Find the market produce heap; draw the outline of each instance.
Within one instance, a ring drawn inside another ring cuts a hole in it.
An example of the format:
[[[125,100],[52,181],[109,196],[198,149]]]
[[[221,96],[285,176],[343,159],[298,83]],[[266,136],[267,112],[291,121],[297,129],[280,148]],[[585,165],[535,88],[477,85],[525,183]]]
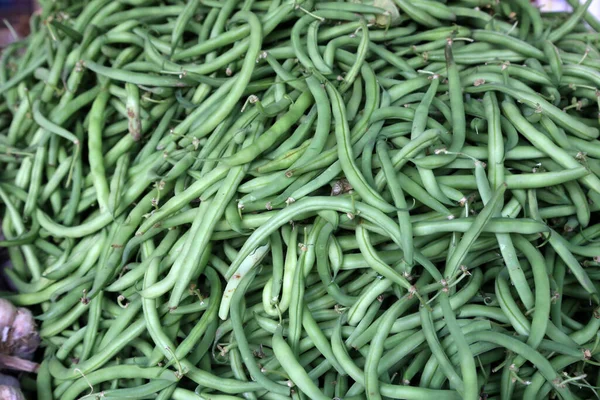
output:
[[[596,399],[600,378],[600,219],[600,24],[588,11],[590,0],[568,13],[543,13],[527,0],[383,0],[344,2],[257,0],[46,0],[31,21],[31,34],[3,49],[0,64],[0,225],[12,267],[4,272],[16,291],[1,296],[36,315],[42,344],[36,355],[39,371],[22,377],[24,395],[41,400],[108,399],[345,399]]]

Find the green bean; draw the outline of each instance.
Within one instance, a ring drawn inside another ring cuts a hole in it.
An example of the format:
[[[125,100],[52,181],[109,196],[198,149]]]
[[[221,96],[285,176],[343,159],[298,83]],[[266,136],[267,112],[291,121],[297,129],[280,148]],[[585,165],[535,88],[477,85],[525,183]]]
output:
[[[169,380],[163,379],[159,379],[157,380],[153,380],[144,385],[142,385],[136,388],[112,389],[103,391],[103,395],[108,399],[127,398],[132,395],[141,397],[145,396],[152,395],[158,391],[166,388],[171,386],[175,386],[173,382]]]
[[[338,145],[338,155],[342,169],[348,180],[352,186],[365,201],[370,204],[379,207],[386,212],[390,212],[395,209],[390,205],[376,192],[370,187],[352,160],[352,149],[350,145],[350,132],[345,114],[345,107],[339,92],[329,84],[326,88],[332,103],[333,115],[336,122],[335,134]]]
[[[129,154],[123,154],[117,161],[114,173],[110,183],[109,191],[109,195],[107,204],[107,208],[110,213],[114,215],[120,204],[120,198],[122,194],[122,189],[125,184],[126,180],[126,176],[129,164]]]
[[[90,115],[90,132],[88,144],[88,158],[94,180],[94,186],[96,191],[99,207],[102,213],[108,206],[109,188],[106,179],[102,150],[102,130],[104,121],[103,116],[109,97],[109,92],[102,92],[94,102]]]
[[[587,0],[584,4],[579,6],[574,12],[559,28],[552,31],[548,36],[548,41],[554,42],[560,40],[563,36],[567,34],[574,29],[588,9],[591,4],[591,0]]]
[[[432,15],[432,16],[440,19],[445,20],[455,21],[456,17],[449,8],[445,4],[433,2],[428,0],[421,0],[415,3],[416,7],[420,8]]]
[[[572,146],[564,131],[556,126],[550,118],[543,116],[540,122],[542,126],[551,136],[554,141],[561,147],[566,150],[571,148]]]
[[[223,162],[232,166],[243,164],[248,162],[259,154],[263,152],[276,142],[279,137],[286,133],[290,126],[297,122],[312,103],[313,99],[310,93],[306,92],[301,95],[290,109],[285,118],[280,119],[268,130],[263,134],[251,145],[243,149],[232,156],[225,158]]]
[[[185,28],[188,23],[194,15],[199,5],[199,1],[193,1],[188,3],[182,13],[178,17],[172,32],[171,43],[171,52],[173,53],[175,49],[178,45]]]
[[[390,288],[393,282],[388,279],[378,279],[373,280],[358,297],[356,301],[348,311],[348,325],[355,326],[360,321],[366,312],[369,305],[378,298],[383,295],[384,292]]]
[[[226,205],[232,200],[235,190],[245,175],[245,168],[241,167],[237,167],[230,170],[228,175],[223,182],[223,186],[219,190],[215,196],[218,200],[215,202],[210,202],[209,210],[204,212],[203,219],[204,229],[198,232],[191,245],[191,249],[198,249],[193,253],[188,253],[185,257],[191,257],[192,265],[197,265],[202,253],[206,251],[205,247],[209,240],[209,236],[218,220],[224,212]],[[170,308],[176,308],[191,278],[191,274],[195,269],[182,266],[182,275],[173,277],[175,281],[169,302]],[[202,266],[199,272],[202,272],[203,268]],[[204,201],[203,205],[209,203]],[[176,271],[175,268],[170,271]]]
[[[239,384],[238,381],[219,378],[208,372],[200,370],[191,365],[188,361],[181,361],[182,366],[187,369],[187,375],[193,380],[198,383],[208,387],[219,388],[229,393],[242,392],[252,390],[257,386],[253,384]],[[144,313],[149,322],[148,324],[150,334],[154,337],[152,339],[167,346],[163,346],[166,357],[172,357],[172,354],[167,349],[174,347],[167,336],[162,332],[156,311],[150,307],[151,303],[155,303],[155,301],[150,299],[144,299],[148,306],[144,308]],[[156,277],[146,275],[151,283]],[[152,269],[156,269],[151,264],[149,271],[155,273]],[[226,388],[223,383],[230,383]]]
[[[211,289],[209,306],[201,318],[189,333],[187,337],[182,341],[174,352],[176,357],[179,358],[185,357],[197,343],[208,328],[208,325],[212,319],[216,316],[219,305],[218,299],[221,293],[221,285],[215,271],[208,267],[204,272],[211,282]]]
[[[339,86],[339,91],[342,93],[346,92],[351,86],[355,80],[359,73],[361,69],[367,54],[367,50],[369,49],[369,32],[365,21],[362,18],[361,23],[361,29],[362,35],[358,47],[355,61],[354,63],[345,75],[343,84]]]
[[[261,28],[258,18],[253,14],[247,11],[241,11],[233,17],[231,21],[236,21],[242,19],[247,20],[251,28],[250,39],[250,44],[244,60],[243,66],[236,79],[234,89],[230,91],[222,106],[216,113],[209,117],[207,121],[198,129],[192,132],[192,136],[198,138],[203,137],[215,128],[226,116],[230,107],[238,101],[249,81],[255,66],[257,57],[258,57],[262,41]]]
[[[155,298],[163,294],[175,285],[174,278],[175,274],[171,274],[171,276],[167,276],[166,278],[150,287],[145,289],[143,293],[145,297]],[[190,249],[194,236],[193,234],[183,235],[181,239],[183,247],[178,250],[179,254],[176,256],[172,269],[177,269],[177,274],[179,274],[181,266],[184,262],[183,257],[187,255]],[[204,216],[208,207],[209,203],[205,202],[204,206],[194,210],[196,213],[192,223],[191,232],[196,233],[199,227],[200,221]],[[139,278],[138,274],[136,272],[135,277]],[[177,248],[174,244],[172,248]]]
[[[18,236],[10,239],[0,240],[0,247],[8,247],[21,246],[33,243],[37,238],[39,233],[39,228],[40,228],[39,224],[35,218],[34,218],[32,227],[29,231]]]
[[[328,363],[329,363],[342,375],[346,375],[343,367],[336,358],[332,351],[328,340],[322,332],[314,319],[311,311],[306,306],[302,315],[303,320],[302,323],[306,331],[308,336],[319,350],[325,357]]]
[[[22,220],[17,210],[2,187],[0,185],[0,197],[8,211],[16,232],[19,235],[23,234],[25,230]],[[27,266],[31,275],[34,280],[38,280],[41,276],[41,266],[33,249],[32,245],[24,245],[22,250],[27,261]]]
[[[307,139],[307,137],[317,117],[317,105],[314,105],[306,116],[302,117],[298,127],[278,148],[269,154],[269,158],[274,160],[283,157],[284,154],[296,154],[292,151],[296,151],[303,147],[307,146],[311,144]],[[299,153],[298,156],[302,156],[303,153]],[[262,166],[257,169],[265,168]],[[301,141],[305,139],[305,143]],[[301,147],[295,147],[299,145]]]
[[[465,234],[457,246],[455,251],[446,263],[445,276],[452,277],[456,273],[465,257],[466,253],[474,240],[478,237],[482,230],[496,210],[502,203],[506,186],[505,184],[496,189],[493,196],[481,212],[476,218],[473,224]]]
[[[88,323],[86,326],[86,332],[83,339],[83,346],[79,360],[83,361],[87,359],[91,352],[98,333],[98,327],[100,320],[101,314],[100,316],[103,299],[103,294],[101,291],[100,294],[92,299],[90,302],[90,308],[88,316]]]
[[[515,106],[508,103],[503,103],[503,108],[508,118],[515,124],[522,134],[526,136],[536,147],[541,148],[543,145],[543,151],[551,157],[556,162],[566,168],[575,168],[579,166],[579,163],[568,155],[551,141],[534,128],[532,125],[519,115],[515,114]],[[597,191],[600,190],[600,185],[595,176],[589,175],[582,178],[582,181],[589,187]]]
[[[185,191],[178,196],[170,199],[157,211],[150,216],[139,228],[136,234],[140,235],[142,234],[165,218],[178,211],[188,202],[197,197],[211,185],[217,182],[225,177],[227,173],[227,168],[224,166],[219,166],[213,170],[202,179],[189,186]]]
[[[528,286],[516,253],[514,245],[511,239],[506,233],[496,235],[502,256],[507,267],[507,271],[513,282],[521,299],[528,309],[533,307],[534,301],[532,293]],[[478,179],[478,188],[484,204],[488,202],[491,197],[491,190],[480,165],[476,164],[476,175]],[[496,215],[502,215],[499,211]]]
[[[454,61],[452,46],[452,41],[450,41],[446,44],[445,51],[445,56],[448,75],[448,89],[450,97],[450,106],[452,114],[453,133],[452,142],[449,148],[450,152],[456,152],[461,150],[464,145],[466,124],[464,110],[464,105],[461,92],[461,83],[458,68]]]
[[[426,10],[419,8],[416,4],[414,5],[409,2],[402,0],[395,0],[396,4],[407,14],[415,21],[430,28],[435,28],[441,26],[441,22],[431,15]]]
[[[455,316],[450,304],[447,293],[442,293],[440,300],[441,306],[452,338],[455,342],[458,349],[458,354],[461,360],[461,369],[464,386],[465,387],[463,396],[466,398],[477,398],[478,393],[476,367],[474,358],[462,331],[456,320]]]
[[[27,68],[22,70],[16,74],[10,79],[1,83],[0,87],[0,92],[5,93],[10,89],[17,85],[31,74],[38,68],[44,64],[47,60],[45,52],[44,52],[43,56],[36,58],[35,62],[31,63]]]
[[[522,251],[531,263],[534,274],[535,285],[536,306],[533,317],[532,325],[535,326],[535,332],[531,332],[527,342],[535,348],[543,336],[544,326],[547,324],[549,311],[548,296],[550,288],[548,279],[546,274],[542,257],[535,249],[532,245],[520,236],[515,235],[515,243],[518,249]]]
[[[44,202],[50,198],[50,197],[56,190],[60,184],[62,179],[68,174],[74,159],[70,156],[62,161],[52,175],[44,187],[40,197],[41,201]]]
[[[590,210],[588,202],[584,193],[580,186],[577,182],[573,181],[568,181],[570,182],[565,182],[564,186],[573,202],[576,207],[576,215],[578,220],[582,227],[587,227],[589,223],[590,219]]]
[[[240,312],[240,301],[248,285],[255,276],[255,271],[251,271],[241,279],[240,287],[234,293],[230,309],[234,333],[244,362],[250,373],[259,384],[266,389],[282,395],[289,395],[289,388],[278,384],[266,377],[254,361],[245,336],[244,337]],[[281,340],[286,350],[292,352],[281,336]],[[294,356],[290,357],[286,354],[286,358],[287,362],[293,362]]]
[[[593,139],[597,137],[598,133],[596,129],[588,126],[584,126],[582,122],[559,110],[555,107],[539,96],[531,95],[515,89],[511,89],[501,85],[487,84],[477,87],[469,88],[469,92],[478,92],[490,90],[495,90],[500,91],[526,104],[535,109],[540,109],[542,113],[547,114],[553,120],[577,136],[586,139]]]
[[[563,388],[554,383],[558,375],[548,360],[547,360],[537,352],[530,347],[516,339],[514,339],[502,334],[489,331],[491,332],[480,332],[479,334],[480,340],[487,341],[492,343],[499,344],[512,350],[523,356],[531,362],[534,363],[546,380],[565,398],[572,398],[568,388]]]
[[[467,286],[450,298],[450,302],[453,309],[457,309],[468,301],[477,291],[481,283],[483,276],[479,269],[475,269],[472,279]],[[397,333],[420,326],[420,319],[419,312],[408,316],[399,318],[394,324],[391,331],[393,333]],[[359,348],[369,341],[377,327],[377,324],[372,324],[363,334],[358,337],[354,344],[355,347]],[[439,306],[435,306],[432,313],[432,317],[437,319],[442,316],[441,308]],[[390,352],[390,359],[393,355],[393,352]]]
[[[333,229],[332,225],[328,224],[323,228],[318,237],[315,251],[318,274],[328,293],[331,296],[340,304],[350,306],[355,302],[355,297],[349,295],[341,291],[337,283],[331,277],[327,256],[325,250],[327,240],[330,236]]]
[[[241,26],[222,33],[218,36],[200,41],[199,43],[188,48],[182,49],[178,51],[176,49],[172,57],[173,61],[177,61],[196,56],[200,56],[220,47],[231,43],[242,38],[249,33],[250,27],[246,25]],[[206,22],[210,22],[207,16]],[[211,9],[211,14],[215,9]],[[211,25],[202,25],[206,27]]]
[[[367,130],[367,126],[374,111],[377,106],[380,92],[377,83],[375,75],[372,69],[367,64],[363,64],[361,71],[361,75],[365,83],[365,91],[366,95],[365,106],[362,116],[355,124],[350,133],[352,142],[356,142],[355,146],[357,151],[362,150],[363,143],[360,139],[367,140],[366,135],[364,135]],[[338,149],[334,147],[322,153],[322,154],[312,162],[288,171],[288,174],[301,174],[318,168],[325,167],[337,168],[341,166],[335,159]],[[340,169],[336,174],[342,171]]]
[[[48,361],[43,361],[37,371],[36,388],[39,394],[38,398],[42,400],[52,400],[53,398],[52,394],[51,377],[48,368]]]
[[[589,277],[585,271],[577,261],[569,250],[566,240],[556,233],[555,231],[551,230],[550,243],[565,263],[584,289],[595,299],[597,298],[597,289],[592,283]]]
[[[315,133],[309,144],[307,149],[299,159],[292,164],[292,168],[297,165],[302,165],[313,159],[324,149],[326,140],[329,135],[331,120],[331,114],[330,112],[326,93],[320,85],[317,79],[313,77],[309,77],[306,81],[308,87],[315,101],[317,109],[317,123]]]
[[[288,324],[288,341],[291,349],[294,354],[299,355],[298,348],[302,333],[303,316],[305,308],[304,304],[305,288],[304,266],[306,262],[307,251],[302,251],[294,274],[294,284],[292,288],[288,310],[289,319]],[[313,230],[319,229],[320,225],[316,224]]]
[[[407,290],[411,289],[412,285],[407,281],[405,277],[387,265],[385,263],[377,254],[375,249],[370,242],[369,234],[367,230],[360,225],[358,225],[356,231],[356,236],[360,251],[371,268],[381,275],[387,278]]]
[[[77,146],[79,145],[79,141],[77,137],[63,128],[53,123],[44,117],[40,111],[40,105],[39,101],[36,101],[33,106],[33,115],[36,122],[39,125],[43,128],[64,138],[71,141]]]
[[[247,380],[247,379],[243,370],[241,359],[241,355],[237,349],[232,349],[230,352],[230,362],[236,378],[239,380]],[[244,393],[244,397],[247,399],[257,399],[253,392]]]
[[[506,48],[519,52],[529,57],[532,57],[541,60],[545,59],[544,53],[540,50],[524,41],[518,39],[502,33],[484,30],[474,30],[471,37],[475,40],[488,42]]]
[[[158,377],[163,380],[175,383],[176,379],[172,372],[164,371],[157,367],[151,368],[144,368],[134,365],[128,365],[126,369],[121,366],[117,365],[104,368],[86,375],[77,380],[74,384],[67,389],[61,398],[74,400],[79,394],[89,388],[89,384],[96,384],[118,378],[143,377],[141,378],[152,379]]]
[[[381,396],[379,392],[379,378],[378,367],[383,351],[383,342],[387,337],[394,321],[402,312],[403,299],[399,299],[386,311],[382,317],[383,319],[376,334],[372,340],[368,355],[367,355],[365,363],[365,371],[364,388],[368,399],[381,399]]]
[[[300,390],[315,399],[325,399],[327,398],[313,382],[304,369],[297,361],[291,349],[282,337],[282,327],[278,328],[273,337],[273,348],[275,355],[282,365],[294,384],[298,386]]]
[[[421,323],[425,337],[434,356],[437,359],[438,363],[444,374],[455,388],[460,392],[464,391],[462,378],[454,370],[435,333],[433,322],[431,318],[431,314],[426,307],[421,307],[419,312],[421,316]],[[443,309],[448,316],[447,309]]]
[[[107,251],[106,256],[102,261],[94,282],[90,297],[92,297],[105,286],[108,281],[113,278],[116,273],[121,260],[124,244],[132,235],[146,213],[150,210],[155,193],[151,191],[142,198],[139,203],[131,211],[127,217],[122,216],[124,223],[118,223],[112,226],[119,228],[112,240],[116,241],[116,246],[111,246],[111,251]],[[159,186],[157,191],[164,190],[170,190],[171,187],[168,184],[163,187]]]
[[[321,21],[317,20],[310,24],[308,29],[307,36],[307,48],[308,54],[312,62],[319,71],[323,74],[330,74],[333,72],[329,66],[325,62],[322,56],[319,51],[318,46],[318,29]]]
[[[440,391],[401,385],[380,384],[381,394],[388,397],[397,398],[416,399],[451,398],[458,398],[457,392],[451,391]],[[364,386],[364,375],[349,356],[344,346],[340,336],[340,325],[338,324],[334,330],[332,337],[332,347],[336,355],[346,367],[349,374],[355,381]]]
[[[549,62],[554,80],[555,84],[561,83],[562,78],[562,74],[563,62],[560,57],[558,53],[558,49],[549,41],[545,41],[543,44],[544,53]]]
[[[42,169],[45,163],[47,152],[47,146],[39,146],[36,151],[33,163],[27,197],[23,211],[24,217],[27,218],[31,216],[36,208],[39,194],[41,187],[42,173]]]
[[[428,77],[417,77],[417,78],[405,81],[397,85],[393,86],[389,89],[389,93],[392,101],[393,102],[423,87],[429,85],[430,81]]]

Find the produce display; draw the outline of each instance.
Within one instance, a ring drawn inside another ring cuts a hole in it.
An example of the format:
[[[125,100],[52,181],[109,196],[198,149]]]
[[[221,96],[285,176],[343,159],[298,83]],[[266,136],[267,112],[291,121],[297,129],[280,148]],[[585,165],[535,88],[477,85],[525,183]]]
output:
[[[31,34],[3,49],[0,62],[0,242],[11,263],[3,272],[14,291],[2,291],[0,368],[11,373],[0,381],[2,399],[109,399],[204,400],[257,399],[600,399],[600,122],[600,24],[588,11],[590,0],[565,13],[543,13],[527,0],[399,0],[333,1],[293,0],[45,0],[31,20]]]

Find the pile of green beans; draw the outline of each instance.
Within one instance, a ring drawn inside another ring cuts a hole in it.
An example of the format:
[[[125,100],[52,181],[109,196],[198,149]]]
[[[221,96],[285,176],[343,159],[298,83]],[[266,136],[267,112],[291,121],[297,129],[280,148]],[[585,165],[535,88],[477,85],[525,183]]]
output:
[[[13,267],[4,272],[16,291],[1,296],[35,311],[42,339],[37,375],[23,375],[22,387],[39,400],[111,399],[274,399],[585,399],[596,398],[600,380],[600,139],[600,23],[588,12],[589,0],[567,13],[543,14],[527,0],[380,0],[355,2],[302,0],[45,0],[31,20],[31,35],[4,48],[0,59],[0,246],[5,247]]]

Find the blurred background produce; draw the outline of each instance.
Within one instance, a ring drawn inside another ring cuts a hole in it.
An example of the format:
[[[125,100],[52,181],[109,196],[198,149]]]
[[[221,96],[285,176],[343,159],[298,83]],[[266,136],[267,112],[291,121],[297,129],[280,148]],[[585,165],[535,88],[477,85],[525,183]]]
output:
[[[35,1],[29,0],[0,0],[0,17],[1,21],[0,30],[0,46],[3,46],[13,41],[14,37],[13,33],[10,28],[7,27],[7,22],[11,25],[19,36],[26,36],[29,32],[29,17],[34,11],[36,7]]]

